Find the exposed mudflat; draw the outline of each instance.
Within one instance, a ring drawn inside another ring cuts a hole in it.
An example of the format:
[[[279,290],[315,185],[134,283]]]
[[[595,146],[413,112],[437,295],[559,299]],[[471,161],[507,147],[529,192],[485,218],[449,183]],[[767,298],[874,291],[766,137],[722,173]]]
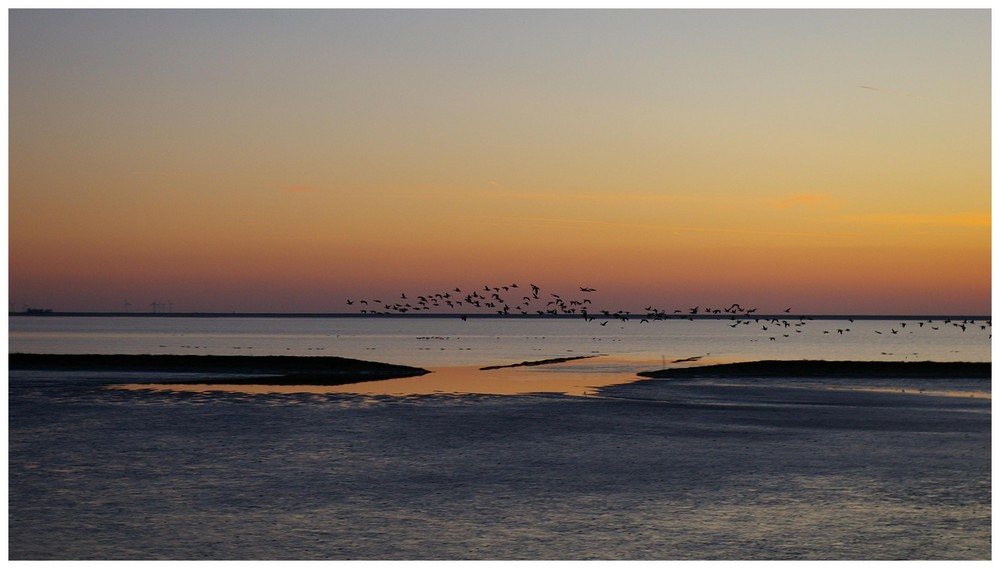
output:
[[[130,354],[30,354],[17,353],[9,355],[9,369],[14,370],[112,371],[123,372],[167,372],[205,375],[196,379],[181,380],[177,383],[220,384],[302,385],[339,385],[383,379],[418,376],[430,372],[420,368],[331,356],[228,356],[206,355]],[[242,377],[220,377],[216,374],[238,375]]]
[[[650,378],[693,377],[794,377],[864,378],[989,378],[991,374],[991,362],[887,361],[838,361],[816,360],[764,360],[758,361],[729,363],[641,372],[637,375]]]

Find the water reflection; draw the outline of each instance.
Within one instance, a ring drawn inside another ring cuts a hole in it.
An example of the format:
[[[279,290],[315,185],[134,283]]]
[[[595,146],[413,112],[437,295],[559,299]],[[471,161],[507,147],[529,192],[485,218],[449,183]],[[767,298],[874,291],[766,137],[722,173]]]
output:
[[[381,395],[405,396],[412,395],[465,394],[500,395],[514,395],[534,393],[558,393],[573,396],[587,396],[596,394],[598,388],[640,380],[636,372],[660,367],[661,361],[633,360],[622,358],[594,358],[544,365],[482,370],[477,366],[448,366],[431,368],[431,373],[421,376],[333,386],[299,385],[266,385],[143,383],[117,385],[116,388],[197,392],[234,392],[256,394],[291,393]]]
[[[638,372],[656,369],[700,366],[729,363],[733,360],[706,356],[665,362],[639,357],[615,356],[601,356],[555,363],[484,370],[477,366],[464,365],[430,367],[431,373],[414,377],[372,381],[343,385],[292,385],[184,383],[147,381],[142,383],[112,384],[107,387],[114,389],[166,391],[193,393],[292,394],[333,394],[400,397],[430,395],[521,395],[539,393],[551,393],[582,397],[599,395],[599,388],[641,381]],[[868,382],[844,378],[790,378],[762,380],[770,387],[793,387],[809,389],[887,392],[954,397],[992,398],[987,383],[985,390],[981,383],[957,384],[953,381],[936,385],[934,381],[900,378]],[[759,385],[762,379],[749,377],[735,383],[731,380],[704,378],[692,380],[702,385],[727,386]]]

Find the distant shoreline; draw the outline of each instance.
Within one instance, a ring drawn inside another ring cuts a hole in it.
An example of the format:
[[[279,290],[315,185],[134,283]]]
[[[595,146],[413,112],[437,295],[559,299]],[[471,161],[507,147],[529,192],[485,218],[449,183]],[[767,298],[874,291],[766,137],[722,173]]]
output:
[[[9,355],[9,370],[22,370],[149,372],[200,373],[211,374],[241,374],[241,378],[215,377],[209,376],[195,380],[169,382],[180,384],[322,385],[327,386],[420,376],[431,372],[422,368],[329,356],[241,356],[122,354],[37,354],[15,353]]]
[[[112,317],[133,318],[137,317],[176,318],[371,318],[434,319],[474,318],[479,319],[526,319],[546,320],[581,319],[583,314],[498,314],[476,313],[413,313],[402,314],[394,313],[385,314],[335,313],[303,313],[299,312],[281,313],[201,312],[68,312],[47,311],[43,312],[9,312],[8,317],[49,318],[53,317],[108,318]],[[991,315],[963,315],[945,314],[905,315],[797,314],[781,313],[777,314],[755,314],[749,317],[743,314],[672,314],[662,319],[669,320],[727,320],[751,318],[762,320],[780,319],[785,320],[811,319],[818,320],[897,320],[906,321],[929,320],[991,320]],[[606,316],[598,312],[593,312],[586,315],[591,318],[618,319],[616,315]],[[649,316],[645,313],[637,312],[627,316],[634,320]]]
[[[637,373],[641,377],[650,379],[687,378],[785,378],[791,377],[804,378],[820,377],[833,378],[890,378],[991,379],[991,362],[888,361],[838,361],[816,360],[763,360],[679,368],[671,368]]]

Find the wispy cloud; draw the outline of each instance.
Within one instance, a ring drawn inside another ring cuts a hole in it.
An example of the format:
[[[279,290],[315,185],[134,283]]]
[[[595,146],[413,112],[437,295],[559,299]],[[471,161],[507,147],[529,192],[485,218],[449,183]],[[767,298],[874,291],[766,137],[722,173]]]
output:
[[[578,218],[527,217],[497,217],[496,219],[502,219],[506,223],[513,221],[525,223],[540,226],[578,226],[603,227],[612,228],[616,227],[621,228],[626,227],[630,228],[653,229],[661,230],[666,227],[661,224],[647,224],[596,219]]]
[[[626,202],[649,203],[705,202],[710,199],[697,194],[641,192],[625,190],[603,191],[583,191],[549,192],[541,191],[537,192],[518,190],[505,190],[498,185],[485,189],[499,199],[509,199],[525,201],[585,202]]]
[[[588,226],[596,229],[600,227],[611,228],[626,228],[650,230],[667,231],[673,234],[700,233],[760,235],[790,237],[840,237],[852,235],[858,236],[863,234],[855,232],[789,231],[762,229],[751,227],[696,226],[686,225],[677,225],[667,222],[660,224],[655,224],[613,221],[608,220],[573,218],[515,217],[494,218],[503,219],[505,223],[516,221],[541,226],[556,226],[575,227]]]
[[[987,212],[965,212],[963,213],[933,214],[887,214],[883,213],[851,216],[847,217],[846,221],[892,225],[936,225],[978,227],[991,227],[991,214]]]
[[[837,208],[842,205],[841,201],[825,194],[817,194],[802,193],[798,194],[791,194],[781,198],[769,200],[770,204],[776,207],[783,208],[821,208],[828,209]]]

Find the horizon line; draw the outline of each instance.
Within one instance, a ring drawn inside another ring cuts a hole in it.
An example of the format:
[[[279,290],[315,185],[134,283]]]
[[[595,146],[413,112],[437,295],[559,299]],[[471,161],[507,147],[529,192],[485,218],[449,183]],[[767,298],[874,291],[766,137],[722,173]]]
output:
[[[7,316],[40,317],[130,317],[217,318],[229,317],[244,318],[346,318],[350,317],[369,318],[480,318],[503,319],[507,318],[524,319],[582,319],[584,314],[497,314],[475,313],[381,313],[329,312],[221,312],[217,311],[151,312],[69,311],[9,311]],[[809,319],[813,318],[828,319],[906,319],[910,320],[931,319],[991,319],[991,314],[871,314],[789,313],[747,314],[743,313],[711,314],[684,314],[676,313],[652,319],[659,320],[681,320],[704,319],[730,320],[739,318],[768,319]],[[651,316],[648,312],[626,312],[608,315],[598,312],[585,315],[590,319],[620,319],[621,314],[631,318],[641,318]]]

